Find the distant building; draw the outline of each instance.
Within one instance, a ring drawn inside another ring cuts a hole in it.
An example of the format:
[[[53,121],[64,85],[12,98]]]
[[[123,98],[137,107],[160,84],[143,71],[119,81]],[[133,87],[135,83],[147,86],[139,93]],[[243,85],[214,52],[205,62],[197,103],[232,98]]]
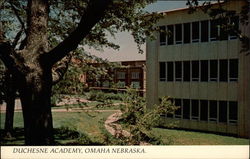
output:
[[[87,73],[86,78],[86,82],[89,87],[93,89],[98,89],[107,90],[115,87],[120,90],[122,90],[126,88],[126,87],[130,87],[135,88],[143,92],[145,91],[145,80],[146,74],[145,65],[145,61],[124,61],[120,62],[116,62],[120,65],[117,67],[107,69],[107,76],[104,76],[100,78],[102,80],[96,80],[89,78]],[[92,65],[96,67],[106,67],[102,65],[104,64],[98,63],[93,63]]]
[[[165,17],[156,24],[162,29],[173,33],[166,36],[164,33],[157,33],[157,40],[151,41],[148,40],[146,45],[147,85],[146,93],[147,107],[153,107],[153,105],[159,103],[159,99],[164,96],[168,96],[172,97],[176,105],[181,107],[172,115],[165,115],[164,120],[168,122],[176,121],[176,126],[181,128],[223,133],[236,135],[249,138],[250,134],[250,56],[243,52],[241,54],[241,42],[233,32],[229,34],[218,26],[218,19],[213,19],[199,9],[192,14],[188,14],[188,8],[163,12]],[[234,23],[237,28],[239,27],[242,33],[250,37],[249,23],[246,27],[239,23],[240,11],[245,2],[239,0],[233,1],[228,4],[223,4],[223,7],[237,11],[237,16],[227,19]]]

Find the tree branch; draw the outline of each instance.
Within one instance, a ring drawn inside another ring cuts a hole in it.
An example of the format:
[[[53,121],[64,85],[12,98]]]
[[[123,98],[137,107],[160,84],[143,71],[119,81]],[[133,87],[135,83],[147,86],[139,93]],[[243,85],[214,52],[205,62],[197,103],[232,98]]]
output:
[[[14,51],[14,50],[11,45],[7,42],[0,42],[0,58],[3,62],[6,67],[10,70],[12,71],[16,71],[16,68],[14,67],[15,65],[15,60],[12,55]]]
[[[45,59],[46,63],[51,62],[49,63],[52,67],[53,64],[60,60],[72,51],[76,49],[79,43],[88,35],[90,31],[95,25],[97,23],[104,17],[105,11],[112,2],[112,0],[92,0],[91,2],[90,0],[88,7],[87,7],[85,12],[81,19],[81,20],[78,26],[66,39],[45,55]]]
[[[57,65],[52,68],[52,79],[53,85],[54,85],[63,79],[64,76],[68,69],[69,64],[71,60],[72,56],[67,56],[61,60]]]
[[[15,48],[18,43],[18,42],[20,39],[23,32],[24,31],[27,35],[27,30],[25,29],[25,25],[20,16],[18,12],[19,12],[17,8],[13,5],[12,1],[9,1],[9,3],[11,7],[11,8],[16,16],[18,20],[21,25],[21,29],[20,30],[16,35],[12,44],[12,47]]]

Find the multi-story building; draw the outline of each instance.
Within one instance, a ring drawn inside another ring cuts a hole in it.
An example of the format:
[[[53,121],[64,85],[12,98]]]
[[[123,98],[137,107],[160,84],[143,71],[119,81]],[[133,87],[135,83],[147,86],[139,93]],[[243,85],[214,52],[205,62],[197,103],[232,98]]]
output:
[[[245,52],[241,52],[241,42],[237,36],[233,33],[226,33],[218,24],[218,20],[211,17],[199,9],[192,14],[188,14],[189,8],[183,8],[164,12],[164,18],[160,20],[157,24],[162,30],[167,30],[168,34],[162,33],[156,33],[157,39],[152,41],[148,40],[146,46],[147,84],[146,91],[147,107],[152,108],[154,104],[159,103],[159,99],[164,96],[169,96],[174,100],[175,104],[180,107],[174,114],[165,115],[163,120],[167,123],[170,122],[175,122],[176,127],[190,129],[231,134],[249,138],[250,132],[250,55]],[[249,25],[243,25],[239,22],[241,9],[245,2],[240,1],[230,1],[230,3],[222,4],[224,8],[236,11],[236,16],[229,19],[234,25],[236,30],[239,26],[241,32],[249,37],[250,30]],[[218,4],[213,4],[213,7],[218,7]]]
[[[107,71],[107,76],[102,76],[99,80],[95,80],[90,78],[89,79],[87,74],[86,77],[86,82],[90,88],[94,89],[98,89],[107,90],[113,87],[114,87],[114,83],[116,85],[117,89],[122,90],[126,88],[126,87],[130,87],[135,88],[142,92],[145,92],[145,76],[146,78],[145,69],[145,61],[141,60],[143,61],[127,61],[115,62],[119,64],[119,66],[112,68],[108,68]],[[106,67],[99,63],[93,63],[93,66],[98,67]]]

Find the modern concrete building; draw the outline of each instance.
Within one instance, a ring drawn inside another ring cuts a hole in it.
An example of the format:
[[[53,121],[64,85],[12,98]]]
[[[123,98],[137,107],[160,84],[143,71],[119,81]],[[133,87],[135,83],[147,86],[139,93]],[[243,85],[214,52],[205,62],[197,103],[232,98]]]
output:
[[[146,46],[147,84],[146,89],[147,107],[152,108],[154,104],[159,103],[159,99],[164,96],[170,96],[180,108],[173,115],[165,115],[163,120],[167,123],[175,121],[177,127],[189,129],[230,134],[249,138],[250,130],[250,55],[245,52],[241,52],[241,42],[233,32],[227,33],[219,25],[218,19],[212,19],[210,16],[199,9],[192,14],[188,14],[189,9],[183,8],[164,12],[164,18],[160,20],[156,25],[165,30],[171,34],[156,33],[157,39],[152,41],[148,40]],[[236,11],[237,16],[227,19],[233,23],[235,27],[240,29],[244,35],[250,36],[250,32],[249,25],[243,25],[239,22],[241,7],[246,4],[239,0],[221,5],[226,9]],[[218,7],[218,4],[214,4],[213,7]],[[221,19],[222,24],[225,19]]]

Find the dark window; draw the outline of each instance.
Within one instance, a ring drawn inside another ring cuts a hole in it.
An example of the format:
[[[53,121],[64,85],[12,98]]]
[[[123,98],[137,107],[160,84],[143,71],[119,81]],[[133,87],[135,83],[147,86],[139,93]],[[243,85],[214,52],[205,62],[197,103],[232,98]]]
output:
[[[218,61],[216,60],[210,60],[210,81],[217,81],[218,77]]]
[[[166,79],[166,63],[164,62],[160,62],[160,68],[159,66],[160,70],[160,81],[165,81]]]
[[[210,101],[209,102],[209,120],[212,121],[217,121],[217,101],[212,101],[214,100]]]
[[[237,123],[238,117],[238,107],[237,102],[229,102],[229,122],[232,123]]]
[[[219,101],[219,122],[227,122],[227,102],[225,101]]]
[[[209,120],[208,119],[208,101],[206,100],[201,100],[200,103],[200,120],[205,121]]]
[[[181,118],[182,107],[181,100],[182,99],[175,99],[175,106],[179,107],[175,112],[175,118]]]
[[[182,44],[182,24],[179,24],[175,25],[175,32],[176,44]]]
[[[190,61],[184,61],[183,63],[184,67],[183,65],[184,69],[184,81],[190,81]]]
[[[223,18],[222,20],[221,18],[220,27],[220,40],[228,40],[228,34],[227,27],[226,27],[228,22],[228,18]]]
[[[202,60],[201,63],[201,81],[208,81],[208,61],[206,60]]]
[[[193,100],[191,101],[192,105],[191,104],[192,108],[191,111],[192,109],[192,119],[197,120],[198,120],[199,112],[199,104],[198,100]]]
[[[208,42],[208,21],[207,20],[205,21],[201,21],[201,42]]]
[[[168,27],[167,25],[168,33],[168,34],[167,38],[168,36],[167,40],[168,38],[167,43],[169,45],[173,45],[174,41],[174,26],[173,25],[169,25]]]
[[[210,41],[214,41],[218,40],[218,34],[219,36],[218,32],[219,28],[218,30],[219,22],[218,24],[218,19],[214,19],[216,20],[211,20],[210,23]]]
[[[199,42],[199,22],[193,22],[192,25],[192,42],[194,43],[195,42]]]
[[[167,62],[167,81],[173,81],[173,62]]]
[[[190,34],[190,23],[185,23],[184,26],[184,43],[190,43],[190,37],[191,39]]]
[[[230,31],[230,39],[237,39],[237,34],[239,27],[239,17],[237,16],[233,17],[230,19],[230,24],[233,26],[231,30]]]
[[[199,81],[199,61],[192,61],[192,81]]]
[[[232,59],[230,60],[229,61],[229,72],[230,70],[229,76],[230,74],[229,80],[232,81],[237,81],[238,79],[238,59]]]
[[[220,81],[223,82],[227,82],[228,80],[228,60],[220,60],[219,63],[219,73]]]
[[[179,62],[175,62],[175,81],[182,81],[182,62],[178,61]]]
[[[166,45],[166,27],[164,26],[160,26],[160,45]]]
[[[186,119],[190,119],[190,100],[188,99],[184,99],[183,102],[183,118]]]

